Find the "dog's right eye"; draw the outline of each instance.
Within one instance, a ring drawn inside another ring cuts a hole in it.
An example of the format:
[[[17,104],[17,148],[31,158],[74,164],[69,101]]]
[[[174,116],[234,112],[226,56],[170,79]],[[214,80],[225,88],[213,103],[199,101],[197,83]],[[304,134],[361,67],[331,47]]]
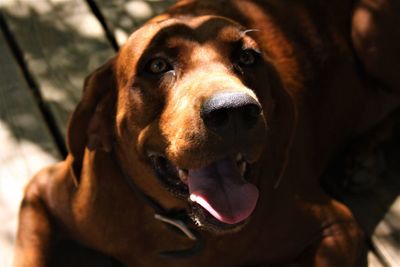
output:
[[[160,58],[154,58],[148,62],[145,68],[145,69],[148,73],[155,74],[161,74],[166,72],[172,69],[171,65],[164,59]]]
[[[257,60],[258,54],[258,52],[254,50],[250,49],[244,49],[246,50],[241,50],[238,56],[238,63],[243,66],[251,66],[255,64]]]

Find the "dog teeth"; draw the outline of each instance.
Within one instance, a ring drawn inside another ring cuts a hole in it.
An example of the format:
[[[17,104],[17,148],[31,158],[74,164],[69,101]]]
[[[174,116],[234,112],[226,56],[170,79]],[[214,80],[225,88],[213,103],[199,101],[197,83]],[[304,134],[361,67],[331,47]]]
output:
[[[188,174],[187,171],[186,171],[182,169],[178,169],[178,174],[180,179],[185,183],[187,183],[188,178]]]
[[[236,161],[239,162],[242,160],[243,156],[241,153],[238,153],[236,157]]]

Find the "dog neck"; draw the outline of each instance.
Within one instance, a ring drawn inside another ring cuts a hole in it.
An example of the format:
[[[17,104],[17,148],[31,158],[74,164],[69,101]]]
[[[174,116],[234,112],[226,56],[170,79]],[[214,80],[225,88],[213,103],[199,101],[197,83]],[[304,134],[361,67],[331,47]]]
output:
[[[203,249],[204,245],[202,237],[197,231],[188,227],[188,223],[191,221],[186,211],[168,211],[161,206],[158,202],[151,197],[147,195],[135,184],[133,179],[129,176],[120,163],[117,159],[119,158],[115,154],[112,158],[116,160],[116,163],[119,168],[124,179],[127,183],[129,187],[138,198],[149,206],[154,210],[154,218],[166,224],[173,230],[184,235],[191,240],[193,240],[195,243],[193,247],[187,249],[174,251],[163,251],[159,253],[160,256],[166,258],[186,258],[194,256],[200,252]]]

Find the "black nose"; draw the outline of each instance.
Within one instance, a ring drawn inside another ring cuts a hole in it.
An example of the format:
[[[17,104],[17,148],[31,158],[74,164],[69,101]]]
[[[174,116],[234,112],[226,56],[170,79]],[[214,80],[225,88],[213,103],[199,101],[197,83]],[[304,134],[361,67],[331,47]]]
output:
[[[245,93],[239,92],[225,92],[223,93],[219,93],[214,95],[208,99],[202,104],[200,114],[203,121],[207,128],[222,136],[229,134],[239,134],[252,128],[256,125],[262,111],[262,108],[259,102],[251,96]]]

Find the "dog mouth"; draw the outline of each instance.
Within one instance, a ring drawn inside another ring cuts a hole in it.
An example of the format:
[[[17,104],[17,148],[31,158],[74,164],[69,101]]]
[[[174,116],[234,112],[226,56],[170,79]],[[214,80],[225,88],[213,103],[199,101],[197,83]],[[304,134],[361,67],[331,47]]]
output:
[[[231,230],[236,229],[245,224],[256,206],[258,198],[258,189],[252,184],[248,182],[252,172],[250,163],[248,163],[243,155],[239,153],[234,156],[228,156],[222,159],[214,161],[203,167],[192,169],[186,169],[175,166],[163,154],[152,153],[148,153],[151,162],[156,175],[165,187],[175,195],[189,202],[191,209],[191,217],[197,225],[216,230]]]

